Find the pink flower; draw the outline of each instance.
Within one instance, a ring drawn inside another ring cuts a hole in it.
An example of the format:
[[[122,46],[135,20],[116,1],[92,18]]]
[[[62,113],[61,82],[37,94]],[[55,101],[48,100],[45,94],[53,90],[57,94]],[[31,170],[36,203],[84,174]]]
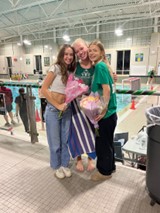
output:
[[[73,74],[70,74],[68,78],[67,84],[65,90],[66,98],[65,103],[66,101],[66,104],[70,103],[70,102],[79,96],[87,92],[89,88],[87,88],[89,87],[81,82],[83,82],[82,80],[75,77],[74,76]]]
[[[67,104],[69,103],[79,96],[80,96],[88,91],[89,87],[86,85],[81,82],[83,82],[82,80],[75,77],[74,76],[73,74],[70,74],[68,78],[67,84],[65,90],[66,99],[65,102]],[[61,118],[63,112],[61,111],[60,110],[59,117]]]
[[[82,99],[80,102],[80,106],[83,111],[88,118],[89,118],[90,122],[94,125],[96,133],[96,136],[99,136],[98,127],[99,129],[98,123],[95,119],[95,117],[101,113],[106,106],[106,102],[105,104],[104,99],[99,96],[98,93],[92,93],[92,91],[90,95],[83,98]]]

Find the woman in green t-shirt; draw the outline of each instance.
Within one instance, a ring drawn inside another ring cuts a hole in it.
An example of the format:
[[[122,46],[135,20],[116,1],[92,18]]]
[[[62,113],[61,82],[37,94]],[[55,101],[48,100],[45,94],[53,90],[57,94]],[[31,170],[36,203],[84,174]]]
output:
[[[88,158],[87,171],[92,171],[94,168],[93,160],[91,160],[96,158],[95,149],[95,139],[94,128],[93,124],[91,124],[85,115],[80,109],[79,107],[78,100],[74,100],[71,105],[72,105],[72,119],[69,138],[69,143],[70,151],[72,155],[73,158],[77,156],[79,156],[77,158],[76,169],[81,172],[84,171],[84,167],[83,162],[81,156],[81,154],[86,153],[88,154]],[[92,79],[94,72],[94,68],[88,56],[88,45],[86,41],[81,38],[79,38],[74,41],[72,45],[75,51],[76,55],[79,60],[76,67],[75,76],[83,80],[84,83],[89,86],[89,88],[88,95],[90,92]],[[117,80],[117,76],[114,72],[113,76],[115,81]]]
[[[94,71],[93,80],[91,88],[91,91],[96,92],[103,96],[106,101],[106,108],[102,111],[103,112],[96,117],[95,116],[95,120],[98,121],[99,127],[99,137],[96,137],[95,147],[97,158],[97,171],[91,176],[91,180],[95,181],[108,179],[112,177],[112,173],[116,170],[114,156],[114,150],[113,141],[114,133],[117,122],[117,116],[116,111],[117,105],[116,100],[116,96],[113,78],[112,73],[106,59],[105,52],[103,45],[100,41],[96,40],[89,45],[89,56],[90,60],[94,63]]]

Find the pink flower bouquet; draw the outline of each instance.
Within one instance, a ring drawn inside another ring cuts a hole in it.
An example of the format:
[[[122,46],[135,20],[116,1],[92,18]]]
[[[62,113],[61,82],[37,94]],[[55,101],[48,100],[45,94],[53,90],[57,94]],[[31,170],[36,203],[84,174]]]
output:
[[[92,93],[92,91],[90,95],[85,97],[81,99],[80,104],[81,109],[82,109],[85,114],[89,119],[92,124],[93,124],[95,128],[95,132],[96,136],[99,136],[99,128],[98,123],[99,122],[95,121],[95,117],[101,113],[106,107],[106,101],[104,101],[103,97],[100,97],[98,93]]]
[[[65,103],[67,104],[69,103],[79,96],[87,92],[89,88],[87,85],[83,84],[83,81],[82,80],[77,78],[72,74],[70,74],[68,78],[67,84],[65,90],[66,98]],[[61,117],[63,112],[62,111],[59,113],[59,117]]]

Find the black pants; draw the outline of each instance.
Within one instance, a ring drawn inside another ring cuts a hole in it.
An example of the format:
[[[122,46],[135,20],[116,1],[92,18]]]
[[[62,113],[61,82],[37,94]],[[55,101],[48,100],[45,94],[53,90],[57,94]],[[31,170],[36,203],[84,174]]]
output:
[[[117,123],[117,115],[115,112],[114,114],[107,118],[103,119],[100,120],[98,124],[99,124],[99,137],[96,137],[96,143],[95,145],[97,157],[97,168],[100,173],[104,175],[108,175],[112,174],[112,171],[116,169],[115,167],[114,150],[114,146],[113,141],[115,128]]]
[[[28,117],[26,113],[20,113],[20,116],[24,126],[26,132],[30,131],[29,130],[29,126]]]
[[[47,107],[47,102],[45,98],[41,98],[40,100],[41,104],[41,117],[43,122],[45,122],[44,116],[46,105]]]

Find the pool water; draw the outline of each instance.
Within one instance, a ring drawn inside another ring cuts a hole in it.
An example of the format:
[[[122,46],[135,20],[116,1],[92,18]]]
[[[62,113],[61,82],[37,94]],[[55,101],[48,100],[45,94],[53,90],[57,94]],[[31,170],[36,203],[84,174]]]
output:
[[[11,86],[6,86],[12,90],[13,100],[13,112],[17,111],[14,109],[16,108],[15,99],[18,95],[19,97],[19,88],[21,87]],[[32,88],[32,92],[33,96],[35,96],[36,97],[35,102],[35,108],[39,110],[40,110],[40,99],[38,97],[38,88]],[[25,89],[25,93],[26,92],[26,88],[24,86],[23,88]]]
[[[119,112],[129,105],[131,102],[131,95],[129,94],[116,94],[117,102],[117,112]],[[120,85],[116,85],[116,89],[122,89],[122,86]],[[123,89],[129,89],[129,86],[124,86]]]
[[[122,110],[131,103],[131,95],[127,94],[123,95],[125,94],[116,94],[117,100],[117,112],[121,111]],[[15,98],[19,95],[18,89],[19,90],[20,87],[12,86],[6,86],[12,90],[13,100],[13,111],[15,114],[15,108],[16,106],[14,100],[15,102]],[[33,97],[34,96],[36,97],[35,102],[35,108],[39,110],[40,110],[40,99],[38,97],[38,88],[32,88]],[[122,87],[117,85],[116,87],[117,89],[121,89]],[[124,89],[128,89],[126,86]]]

